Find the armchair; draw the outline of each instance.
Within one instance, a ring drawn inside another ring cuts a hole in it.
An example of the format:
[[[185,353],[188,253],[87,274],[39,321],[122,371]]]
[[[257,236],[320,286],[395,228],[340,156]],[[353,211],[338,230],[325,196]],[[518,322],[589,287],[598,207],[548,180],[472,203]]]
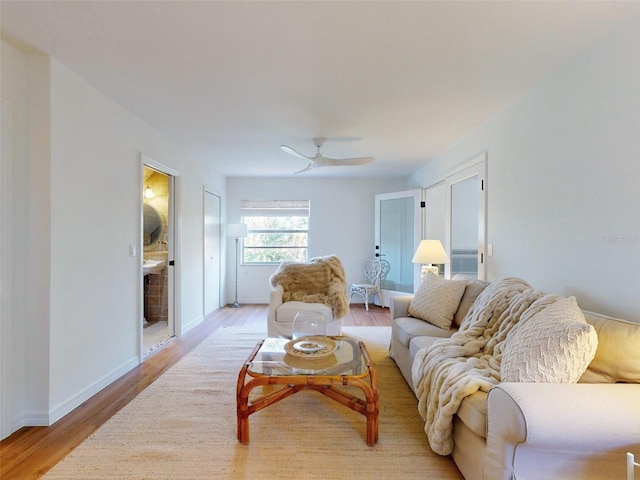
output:
[[[270,296],[268,316],[268,336],[273,337],[283,336],[290,337],[292,332],[293,321],[297,313],[303,311],[315,311],[321,313],[326,321],[326,335],[341,335],[342,319],[349,311],[349,304],[344,270],[338,256],[330,256],[313,258],[308,262],[283,262],[271,277],[270,282],[272,289]]]

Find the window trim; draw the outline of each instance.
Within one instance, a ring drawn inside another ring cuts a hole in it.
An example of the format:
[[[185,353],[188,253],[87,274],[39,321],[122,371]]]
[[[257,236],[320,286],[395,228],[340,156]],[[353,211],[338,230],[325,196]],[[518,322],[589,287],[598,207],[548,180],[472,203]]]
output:
[[[307,222],[306,229],[302,230],[298,229],[252,229],[248,223],[248,228],[247,235],[256,234],[304,234],[305,238],[305,245],[301,246],[292,245],[272,246],[258,245],[260,246],[246,246],[244,239],[241,243],[240,261],[242,265],[277,265],[283,261],[288,261],[288,259],[281,259],[274,261],[249,261],[245,260],[245,251],[253,249],[297,249],[304,250],[305,261],[309,259],[310,204],[310,200],[241,200],[241,206],[240,210],[242,223],[247,223],[246,219],[250,217],[307,217]]]

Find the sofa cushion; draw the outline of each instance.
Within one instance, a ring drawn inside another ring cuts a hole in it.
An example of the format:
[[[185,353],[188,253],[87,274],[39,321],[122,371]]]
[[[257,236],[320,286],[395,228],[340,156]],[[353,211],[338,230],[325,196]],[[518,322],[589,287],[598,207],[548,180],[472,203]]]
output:
[[[482,438],[486,438],[487,432],[487,400],[488,394],[482,391],[478,391],[464,398],[456,414],[465,425],[473,432]]]
[[[392,325],[392,335],[398,339],[403,346],[408,346],[412,338],[422,336],[441,338],[446,338],[451,336],[456,330],[445,330],[419,319],[411,317],[401,317],[393,320]]]
[[[432,346],[436,341],[440,340],[444,337],[420,336],[418,336],[411,339],[409,343],[409,353],[412,358],[414,358],[418,351],[424,348],[428,348]]]
[[[464,318],[476,299],[489,284],[490,283],[481,280],[473,279],[472,278],[462,274],[456,274],[451,280],[465,280],[466,282],[465,290],[453,319],[452,323],[454,327],[459,328]]]
[[[594,326],[598,337],[598,345],[596,353],[586,372],[580,377],[580,382],[587,383],[612,383],[617,382],[640,383],[640,323],[633,323],[585,311],[583,312],[588,323]]]
[[[527,382],[574,383],[578,381],[595,355],[598,341],[594,327],[587,323],[574,297],[561,298],[515,327],[507,337],[502,354],[500,374],[502,382]]]
[[[414,317],[421,319],[439,327],[448,330],[451,326],[454,314],[458,308],[465,289],[466,280],[446,280],[430,272],[423,280],[409,306],[409,314]]]
[[[276,321],[282,323],[293,323],[296,314],[301,311],[316,311],[322,314],[327,322],[333,321],[334,318],[332,308],[322,303],[308,303],[300,301],[288,301],[279,306],[276,310]]]

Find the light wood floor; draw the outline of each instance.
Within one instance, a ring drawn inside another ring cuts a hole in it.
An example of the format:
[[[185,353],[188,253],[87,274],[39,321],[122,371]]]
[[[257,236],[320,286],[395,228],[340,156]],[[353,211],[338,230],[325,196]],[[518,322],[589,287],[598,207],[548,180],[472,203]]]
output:
[[[266,323],[267,305],[246,305],[239,309],[221,308],[208,317],[203,323],[148,358],[140,365],[88,400],[50,427],[25,427],[0,442],[0,478],[27,480],[39,478],[69,453],[163,373],[219,328],[227,326],[239,326],[262,325]],[[361,304],[353,304],[349,314],[343,318],[343,326],[391,326],[390,310],[371,305],[368,313]]]

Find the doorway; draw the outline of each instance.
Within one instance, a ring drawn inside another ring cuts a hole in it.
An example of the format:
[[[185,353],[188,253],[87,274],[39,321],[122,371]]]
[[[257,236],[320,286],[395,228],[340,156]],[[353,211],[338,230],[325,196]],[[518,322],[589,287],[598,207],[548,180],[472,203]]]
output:
[[[375,195],[375,255],[381,260],[383,267],[380,279],[380,284],[385,305],[389,305],[391,297],[402,295],[413,294],[420,281],[419,268],[411,261],[421,239],[422,229],[422,190],[411,190],[384,194]]]
[[[221,306],[220,293],[221,261],[221,197],[205,188],[204,195],[204,300],[203,312],[205,317]]]
[[[486,171],[487,167],[486,154],[481,154],[447,175],[444,180],[427,188],[425,192],[426,207],[425,212],[425,238],[441,240],[450,258],[450,263],[445,265],[445,277],[450,278],[457,274],[461,274],[482,280],[486,279],[487,251],[486,220],[486,204],[487,192]]]
[[[142,277],[141,300],[141,360],[156,352],[170,342],[176,335],[175,271],[174,273],[176,242],[176,173],[144,156],[142,168],[142,232],[140,244]]]
[[[385,304],[390,304],[391,297],[413,293],[420,284],[420,266],[411,262],[414,253],[421,239],[436,239],[441,241],[450,258],[450,263],[445,264],[444,277],[449,278],[458,273],[484,280],[487,272],[487,254],[491,255],[491,249],[488,249],[486,228],[487,220],[487,152],[473,158],[438,182],[425,189],[375,195],[375,253],[383,263],[383,274],[381,278],[381,288]]]
[[[446,192],[446,223],[447,221],[445,244],[450,256],[450,263],[445,266],[445,274],[448,279],[457,274],[463,274],[470,277],[485,280],[487,259],[486,258],[487,243],[486,232],[486,160],[484,154],[456,173],[451,175],[445,180]]]

